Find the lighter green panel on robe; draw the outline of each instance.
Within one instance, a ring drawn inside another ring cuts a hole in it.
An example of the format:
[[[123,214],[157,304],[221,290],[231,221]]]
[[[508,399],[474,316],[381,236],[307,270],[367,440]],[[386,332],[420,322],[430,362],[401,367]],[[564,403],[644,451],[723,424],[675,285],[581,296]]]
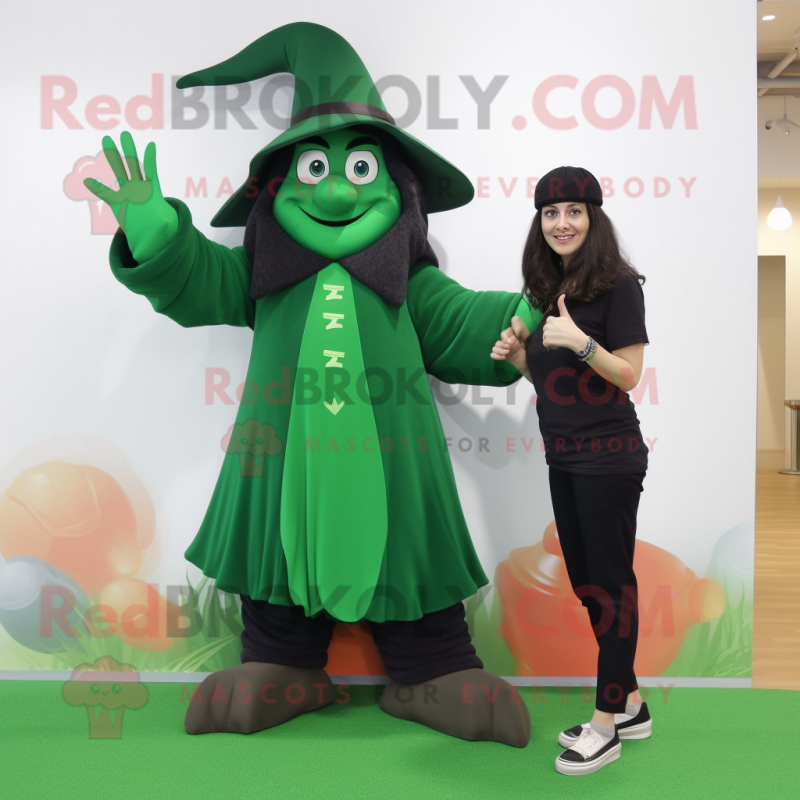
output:
[[[287,439],[281,499],[281,541],[287,561],[289,588],[293,601],[312,615],[324,610],[342,621],[358,621],[366,615],[378,582],[388,531],[386,486],[376,423],[370,398],[350,275],[336,262],[318,273],[309,308],[298,363]],[[348,441],[362,442],[371,439],[376,443],[373,451],[348,447]]]

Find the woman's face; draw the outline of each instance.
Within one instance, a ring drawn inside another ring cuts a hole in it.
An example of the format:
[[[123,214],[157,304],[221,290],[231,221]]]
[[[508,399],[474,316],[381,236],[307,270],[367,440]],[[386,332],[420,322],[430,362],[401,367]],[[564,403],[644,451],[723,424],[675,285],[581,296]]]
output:
[[[564,202],[546,206],[542,209],[541,216],[542,232],[549,246],[560,256],[565,267],[573,254],[577,252],[584,242],[588,233],[590,223],[585,203]]]

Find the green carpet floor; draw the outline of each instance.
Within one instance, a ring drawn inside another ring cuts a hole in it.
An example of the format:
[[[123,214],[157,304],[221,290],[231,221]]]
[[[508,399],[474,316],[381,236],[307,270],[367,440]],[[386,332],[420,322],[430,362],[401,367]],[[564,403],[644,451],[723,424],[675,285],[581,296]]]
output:
[[[799,800],[800,791],[800,692],[736,689],[672,689],[665,704],[661,691],[651,691],[650,704],[655,734],[650,740],[623,742],[621,759],[593,775],[567,778],[555,772],[553,762],[560,750],[556,740],[559,729],[587,720],[592,704],[582,703],[580,691],[544,690],[533,703],[529,689],[521,690],[532,711],[533,738],[523,750],[492,743],[468,743],[383,714],[376,702],[378,687],[351,687],[351,701],[310,714],[268,731],[249,736],[221,734],[190,737],[182,729],[186,698],[178,684],[148,684],[149,698],[143,708],[124,712],[121,739],[90,739],[87,709],[66,704],[60,682],[0,682],[0,796],[5,800],[122,800],[203,798],[245,800],[249,798],[402,800],[505,798],[637,798],[675,800]]]

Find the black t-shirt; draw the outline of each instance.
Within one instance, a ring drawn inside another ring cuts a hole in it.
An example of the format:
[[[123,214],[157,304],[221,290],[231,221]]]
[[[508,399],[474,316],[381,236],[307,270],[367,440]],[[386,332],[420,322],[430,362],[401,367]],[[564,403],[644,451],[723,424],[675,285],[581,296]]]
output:
[[[591,474],[644,472],[647,467],[647,448],[642,438],[634,406],[628,394],[605,380],[567,348],[545,349],[542,344],[543,330],[542,324],[531,336],[527,344],[527,362],[538,398],[537,409],[547,464],[567,472]],[[635,344],[648,342],[645,326],[645,312],[643,291],[637,279],[629,273],[621,273],[612,289],[588,303],[567,301],[567,310],[577,326],[606,350],[611,351]]]

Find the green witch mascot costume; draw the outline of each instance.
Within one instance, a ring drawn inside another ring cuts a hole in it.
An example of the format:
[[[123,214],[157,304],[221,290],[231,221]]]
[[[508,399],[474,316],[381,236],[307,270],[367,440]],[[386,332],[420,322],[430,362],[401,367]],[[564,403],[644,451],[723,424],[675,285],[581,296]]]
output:
[[[226,324],[253,328],[254,340],[244,393],[213,496],[201,527],[185,556],[224,590],[242,595],[242,665],[208,675],[190,704],[185,723],[189,733],[260,731],[334,702],[335,690],[323,669],[335,622],[368,621],[391,681],[382,694],[383,710],[461,738],[524,746],[531,735],[527,709],[511,686],[485,670],[471,643],[462,601],[488,582],[468,534],[441,425],[426,374],[448,381],[502,386],[519,376],[500,372],[488,355],[499,331],[527,309],[518,293],[468,291],[443,274],[427,241],[427,213],[459,207],[472,199],[472,185],[459,170],[394,124],[359,56],[341,36],[319,25],[298,22],[269,32],[226,62],[181,78],[178,88],[239,83],[282,72],[293,73],[296,82],[291,126],[253,158],[248,180],[219,211],[212,226],[246,226],[243,246],[230,249],[210,241],[194,227],[185,204],[161,197],[152,142],[145,151],[143,176],[131,136],[121,134],[124,161],[109,137],[102,145],[121,187],[116,192],[91,179],[87,186],[113,208],[121,228],[112,242],[110,258],[114,277],[182,326]]]

